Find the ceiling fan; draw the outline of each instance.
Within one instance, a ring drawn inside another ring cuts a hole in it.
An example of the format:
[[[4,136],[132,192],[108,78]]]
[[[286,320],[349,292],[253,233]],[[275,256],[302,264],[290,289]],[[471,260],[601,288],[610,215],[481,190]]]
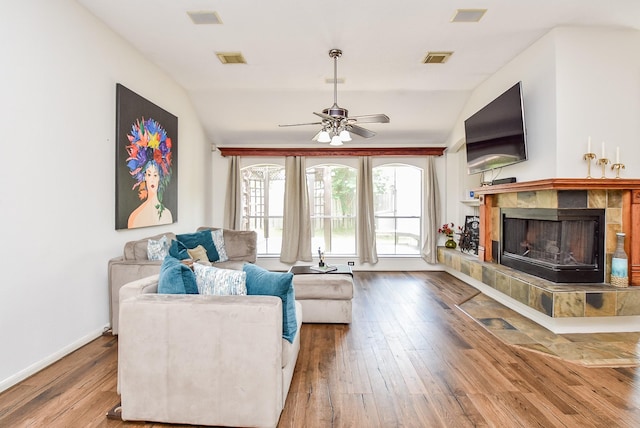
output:
[[[344,142],[351,141],[351,133],[358,135],[365,138],[371,138],[377,134],[373,131],[363,128],[355,123],[389,123],[390,119],[386,114],[374,114],[348,117],[348,110],[338,106],[337,101],[337,60],[342,54],[341,49],[331,49],[328,54],[334,61],[334,102],[332,106],[323,110],[322,113],[312,112],[323,120],[318,122],[278,125],[284,127],[308,125],[321,125],[322,129],[312,138],[315,140],[332,145],[342,145]]]

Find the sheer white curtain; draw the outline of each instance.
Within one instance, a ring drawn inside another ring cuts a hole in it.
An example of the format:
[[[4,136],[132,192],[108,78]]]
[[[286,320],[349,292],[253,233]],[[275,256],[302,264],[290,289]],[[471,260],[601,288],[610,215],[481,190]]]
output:
[[[359,255],[359,259],[361,263],[369,263],[374,264],[378,262],[378,258],[376,244],[373,183],[372,162],[371,158],[367,156],[361,156],[359,159],[358,176],[357,183],[358,188],[357,193],[358,202],[357,211],[357,251]]]
[[[305,157],[299,156],[287,156],[285,160],[285,187],[282,242],[280,260],[285,263],[293,263],[299,260],[304,261],[311,261],[311,233],[309,199],[306,178]]]
[[[242,219],[241,182],[239,162],[239,156],[231,156],[229,159],[229,168],[228,183],[225,201],[225,208],[223,224],[223,228],[238,230],[242,228]]]
[[[434,164],[434,156],[428,156],[426,160],[425,177],[425,201],[424,212],[426,229],[424,243],[421,253],[421,257],[427,262],[433,264],[437,264],[437,243],[438,237],[436,232],[440,224],[439,214],[440,200],[437,179]]]

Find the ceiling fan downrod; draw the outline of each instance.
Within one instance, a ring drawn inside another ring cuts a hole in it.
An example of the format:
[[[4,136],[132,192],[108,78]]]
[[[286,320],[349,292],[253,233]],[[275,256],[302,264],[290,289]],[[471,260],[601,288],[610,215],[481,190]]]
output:
[[[334,61],[334,77],[333,81],[334,89],[334,102],[332,107],[323,110],[323,113],[333,117],[333,118],[340,119],[344,118],[348,116],[348,111],[338,106],[337,101],[337,58],[341,57],[342,53],[341,49],[332,49],[329,51],[329,55]]]
[[[337,58],[341,57],[342,53],[343,52],[339,49],[331,49],[329,52],[329,56],[334,59],[334,82],[333,80],[334,88],[334,102],[333,107],[338,107],[337,102]]]

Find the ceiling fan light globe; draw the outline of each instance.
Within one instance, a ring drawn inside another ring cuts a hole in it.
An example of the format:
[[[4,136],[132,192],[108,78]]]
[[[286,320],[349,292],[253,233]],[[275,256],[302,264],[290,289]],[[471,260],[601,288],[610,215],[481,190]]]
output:
[[[331,138],[328,132],[326,131],[321,131],[318,137],[317,141],[323,143],[327,143],[331,141]]]
[[[346,130],[342,130],[339,135],[339,138],[344,142],[348,142],[352,140],[352,139],[349,132]]]
[[[334,135],[331,140],[330,145],[333,146],[338,146],[343,145],[343,142],[338,135]]]

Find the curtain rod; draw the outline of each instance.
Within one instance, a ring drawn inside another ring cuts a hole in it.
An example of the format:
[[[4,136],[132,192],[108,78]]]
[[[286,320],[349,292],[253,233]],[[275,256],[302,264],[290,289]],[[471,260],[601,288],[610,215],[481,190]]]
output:
[[[262,148],[240,147],[217,147],[223,156],[260,156],[264,157],[291,156],[326,157],[346,157],[369,156],[442,156],[447,147],[412,147],[366,148],[343,148],[339,149],[329,148]]]

